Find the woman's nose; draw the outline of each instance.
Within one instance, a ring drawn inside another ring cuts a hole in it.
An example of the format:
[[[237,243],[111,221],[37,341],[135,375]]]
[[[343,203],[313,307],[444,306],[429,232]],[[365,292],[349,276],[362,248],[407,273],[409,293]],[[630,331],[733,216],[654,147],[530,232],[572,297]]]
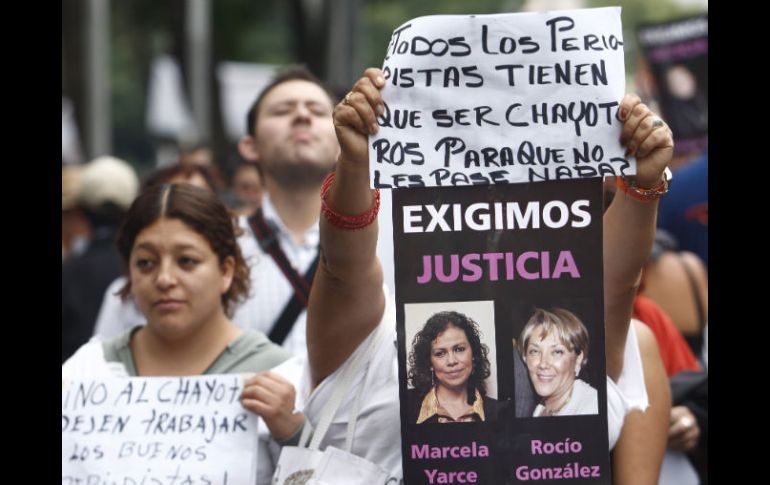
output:
[[[161,289],[167,289],[175,284],[175,277],[171,265],[166,263],[161,263],[158,274],[156,280],[157,286]]]

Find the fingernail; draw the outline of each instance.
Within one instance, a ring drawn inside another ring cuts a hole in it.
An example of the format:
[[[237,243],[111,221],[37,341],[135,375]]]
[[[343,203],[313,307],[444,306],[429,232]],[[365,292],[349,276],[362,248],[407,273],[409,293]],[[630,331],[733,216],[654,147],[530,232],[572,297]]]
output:
[[[621,108],[619,111],[619,117],[621,121],[625,121],[628,115],[628,110],[625,108]]]
[[[378,132],[379,128],[378,124],[377,123],[373,123],[370,127],[370,131],[372,134],[376,134]]]
[[[378,105],[376,108],[376,113],[378,116],[382,116],[383,115],[385,110],[383,105]]]
[[[625,153],[625,157],[629,157],[630,156],[635,152],[635,148],[633,145],[629,145]]]
[[[377,84],[381,86],[385,84],[385,80],[384,79],[382,76],[378,76],[376,79]]]

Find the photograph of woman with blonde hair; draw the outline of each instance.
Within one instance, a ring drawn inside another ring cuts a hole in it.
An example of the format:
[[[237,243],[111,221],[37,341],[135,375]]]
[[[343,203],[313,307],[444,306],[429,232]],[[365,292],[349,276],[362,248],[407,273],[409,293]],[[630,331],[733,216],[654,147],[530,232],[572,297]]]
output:
[[[518,340],[519,350],[528,370],[529,376],[540,401],[533,413],[533,417],[598,414],[597,390],[578,377],[588,361],[589,336],[586,328],[577,316],[566,309],[558,308],[548,311],[538,308],[525,325]]]

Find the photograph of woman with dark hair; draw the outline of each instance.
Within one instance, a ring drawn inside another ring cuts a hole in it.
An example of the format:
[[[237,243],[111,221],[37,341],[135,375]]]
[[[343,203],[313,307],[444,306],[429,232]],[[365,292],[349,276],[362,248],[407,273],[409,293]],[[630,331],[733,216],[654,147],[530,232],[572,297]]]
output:
[[[488,396],[485,381],[490,375],[489,348],[481,340],[478,324],[466,315],[453,311],[442,311],[431,316],[414,338],[408,360],[408,381],[414,388],[409,391],[410,421],[417,424],[428,423],[481,422],[489,420],[494,413],[496,400]]]

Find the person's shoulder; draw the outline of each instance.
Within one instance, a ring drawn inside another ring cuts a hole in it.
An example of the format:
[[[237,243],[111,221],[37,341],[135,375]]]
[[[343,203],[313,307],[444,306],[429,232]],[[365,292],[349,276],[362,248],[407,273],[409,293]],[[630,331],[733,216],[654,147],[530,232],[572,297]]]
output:
[[[597,390],[592,386],[588,383],[583,380],[578,378],[575,381],[574,385],[578,387],[580,391],[588,395],[594,396],[597,394]]]
[[[101,339],[101,343],[106,361],[111,362],[116,362],[121,360],[119,356],[120,352],[127,350],[130,352],[130,341],[132,333],[138,328],[134,327],[117,335]]]
[[[91,340],[81,346],[62,366],[62,380],[73,379],[111,377],[117,376],[124,377],[128,375],[126,368],[121,362],[114,360],[110,360],[103,341],[97,337],[93,337]]]
[[[407,400],[406,404],[407,408],[409,423],[416,423],[419,416],[423,401],[425,397],[426,393],[415,388],[407,389]]]
[[[687,267],[692,273],[697,282],[700,283],[708,280],[708,273],[704,262],[698,254],[687,250],[683,250],[678,253],[682,263],[687,266]]]
[[[496,399],[489,396],[483,396],[483,405],[485,416],[485,421],[497,420],[498,415],[502,406],[504,402]]]
[[[598,391],[592,386],[581,379],[576,379],[573,385],[572,399],[575,401],[568,406],[569,410],[565,415],[598,414]]]
[[[407,398],[411,408],[412,404],[416,404],[418,408],[424,397],[425,393],[422,392],[415,388],[410,388],[412,389],[407,389]]]
[[[262,332],[252,329],[247,329],[228,347],[228,351],[236,358],[241,358],[252,362],[256,362],[259,369],[254,369],[254,371],[267,370],[280,364],[292,357],[291,353],[282,347],[273,342]]]

